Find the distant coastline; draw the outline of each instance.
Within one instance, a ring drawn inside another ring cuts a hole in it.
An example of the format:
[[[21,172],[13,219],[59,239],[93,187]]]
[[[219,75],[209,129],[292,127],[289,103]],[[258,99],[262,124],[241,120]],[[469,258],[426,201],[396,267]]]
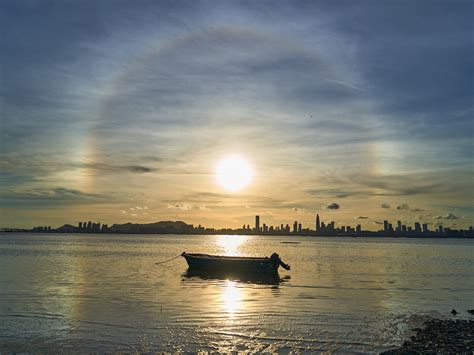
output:
[[[276,228],[264,225],[260,228],[258,215],[256,218],[256,225],[252,228],[248,225],[236,229],[226,228],[219,229],[204,227],[200,225],[196,226],[180,221],[162,221],[144,224],[136,223],[115,224],[111,225],[90,222],[81,222],[76,226],[69,224],[56,228],[49,226],[39,226],[31,229],[11,228],[0,228],[0,232],[9,233],[21,232],[26,233],[68,233],[121,234],[171,234],[194,235],[222,235],[226,234],[245,235],[271,235],[294,236],[325,237],[363,237],[406,238],[474,238],[473,228],[456,230],[448,228],[439,228],[434,231],[429,230],[425,223],[422,230],[418,222],[414,229],[400,224],[395,230],[390,223],[386,223],[383,230],[375,231],[362,230],[359,224],[355,229],[349,226],[336,228],[333,221],[327,225],[319,223],[319,215],[316,221],[316,229],[303,228],[295,221],[293,230],[290,230],[289,225],[282,225]]]

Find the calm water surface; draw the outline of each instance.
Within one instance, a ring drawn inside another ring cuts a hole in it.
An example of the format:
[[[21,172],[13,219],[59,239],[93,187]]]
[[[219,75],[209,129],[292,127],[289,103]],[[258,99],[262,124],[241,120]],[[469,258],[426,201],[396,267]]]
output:
[[[474,240],[447,240],[284,237],[241,236],[110,235],[4,234],[0,236],[0,350],[55,352],[124,351],[152,352],[161,351],[288,351],[375,352],[400,343],[409,328],[428,315],[446,316],[455,307],[462,317],[469,317],[465,310],[474,308]],[[265,280],[233,280],[186,275],[187,266],[183,257],[159,266],[154,263],[174,257],[183,251],[234,255],[267,256],[276,252],[293,267],[291,271],[280,270],[280,280],[269,282]]]

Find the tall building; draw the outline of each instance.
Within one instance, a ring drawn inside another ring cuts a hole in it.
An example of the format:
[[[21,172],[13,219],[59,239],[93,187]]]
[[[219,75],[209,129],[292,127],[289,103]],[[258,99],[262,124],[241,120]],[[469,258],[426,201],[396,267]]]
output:
[[[387,220],[385,220],[383,221],[384,227],[384,231],[387,232],[389,231],[388,224],[389,224]]]
[[[260,230],[260,217],[261,216],[257,215],[255,217],[255,232],[259,232]]]
[[[318,213],[316,217],[316,223],[315,221],[316,227],[315,226],[317,232],[318,231],[319,231],[321,227],[319,215]]]
[[[427,223],[423,223],[422,225],[422,229],[423,233],[427,233],[429,231],[428,229],[428,225]]]
[[[298,226],[298,222],[296,220],[293,225],[293,232],[296,233],[297,233],[298,229],[297,230]]]
[[[421,231],[421,226],[419,222],[415,222],[415,231],[418,233],[422,232]]]

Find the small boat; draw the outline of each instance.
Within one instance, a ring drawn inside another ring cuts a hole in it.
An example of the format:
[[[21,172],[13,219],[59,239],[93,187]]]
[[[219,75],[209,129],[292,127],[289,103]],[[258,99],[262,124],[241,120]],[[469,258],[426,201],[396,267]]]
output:
[[[222,271],[228,271],[250,273],[275,273],[278,271],[278,267],[281,266],[287,270],[290,270],[290,266],[282,261],[277,253],[273,253],[270,257],[248,257],[226,256],[218,256],[203,254],[187,253],[183,252],[181,255],[186,259],[190,269]]]

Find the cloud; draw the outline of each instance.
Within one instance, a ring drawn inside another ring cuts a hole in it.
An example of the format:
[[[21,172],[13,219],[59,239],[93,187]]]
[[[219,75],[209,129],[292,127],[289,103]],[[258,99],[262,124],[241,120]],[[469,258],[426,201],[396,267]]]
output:
[[[7,190],[2,193],[2,199],[0,199],[3,205],[7,205],[20,203],[33,204],[58,204],[65,203],[63,204],[78,203],[100,203],[106,201],[114,201],[116,200],[115,196],[103,194],[88,193],[80,190],[61,187],[55,188],[36,188],[12,190]]]
[[[354,174],[349,177],[341,177],[329,176],[325,178],[326,182],[334,184],[350,186],[352,188],[343,190],[337,189],[329,189],[326,191],[337,193],[338,191],[349,196],[355,195],[378,196],[411,196],[423,194],[428,194],[434,191],[440,190],[443,186],[441,182],[426,183],[426,177],[418,174],[392,175],[386,175],[363,173]]]
[[[448,219],[452,219],[450,220],[457,219],[459,218],[452,213],[449,213],[443,218]]]
[[[153,172],[158,170],[151,167],[140,165],[119,165],[104,163],[80,163],[70,163],[70,166],[76,168],[86,169],[103,172],[116,173],[136,173],[140,174]]]
[[[340,205],[336,203],[331,203],[327,205],[326,208],[327,209],[332,210],[336,210],[340,208]]]
[[[438,219],[455,220],[460,218],[452,213],[448,213],[444,216],[435,216],[434,219],[440,220]]]
[[[391,206],[387,203],[383,203],[382,202],[381,207],[385,209],[389,209]]]
[[[406,204],[402,204],[400,205],[399,205],[395,208],[398,210],[407,210],[411,209],[408,207],[410,206]]]
[[[366,220],[370,218],[366,216],[358,216],[357,219]]]
[[[169,209],[173,209],[183,211],[187,211],[192,209],[193,208],[191,204],[183,203],[179,204],[169,205],[166,207]]]
[[[374,224],[381,225],[385,224],[381,221],[374,221]]]
[[[121,167],[119,166],[112,170],[120,170],[122,169],[130,172],[139,173],[148,173],[157,170],[149,167],[137,165],[128,165],[130,166],[125,166]]]
[[[58,173],[66,171],[68,172],[72,169],[85,169],[91,171],[109,173],[136,173],[140,174],[158,171],[155,167],[138,164],[122,164],[120,160],[130,160],[134,158],[121,157],[121,158],[110,156],[96,157],[97,161],[93,162],[70,160],[67,156],[59,154],[31,154],[27,155],[17,153],[1,154],[0,165],[0,169],[14,173],[26,171],[40,176],[45,174]]]
[[[364,193],[366,192],[356,191],[357,190],[352,191],[347,189],[333,188],[324,188],[320,189],[312,189],[306,190],[306,193],[317,196],[329,196],[337,198],[344,198],[354,196],[358,196],[366,194]]]
[[[423,212],[424,210],[423,209],[415,208],[413,209],[411,209],[410,212]]]

